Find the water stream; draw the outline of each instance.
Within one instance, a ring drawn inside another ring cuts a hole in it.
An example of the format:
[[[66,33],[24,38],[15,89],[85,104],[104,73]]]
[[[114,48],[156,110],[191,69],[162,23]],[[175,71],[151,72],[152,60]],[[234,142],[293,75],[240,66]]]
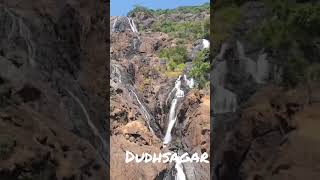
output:
[[[168,121],[167,128],[165,134],[163,138],[163,145],[166,146],[170,144],[172,140],[172,131],[175,125],[178,118],[177,116],[178,112],[177,111],[179,102],[185,97],[185,91],[194,87],[195,83],[193,78],[189,78],[188,79],[186,75],[180,76],[176,79],[174,86],[168,95],[166,102],[167,106],[169,101],[171,101],[170,106],[168,117]],[[143,102],[137,93],[134,87],[130,84],[126,84],[125,81],[121,81],[121,77],[125,78],[120,69],[119,65],[114,64],[111,65],[112,71],[111,79],[115,80],[119,83],[123,85],[129,92],[129,94],[134,100],[137,104],[140,112],[144,117],[150,131],[154,136],[156,131],[157,132],[161,131],[156,125],[152,124],[154,120],[152,114],[148,111],[147,107]],[[176,172],[175,176],[175,180],[186,180],[183,163],[176,161],[174,167]]]
[[[107,164],[109,163],[106,157],[105,156],[107,155],[103,153],[106,152],[108,146],[107,145],[105,139],[104,139],[99,131],[91,120],[91,119],[88,112],[86,108],[79,98],[73,93],[69,90],[65,88],[65,91],[78,103],[82,110],[86,118],[88,126],[89,126],[93,133],[101,142],[102,148],[104,152],[100,153],[102,158]]]
[[[186,175],[185,175],[183,166],[181,162],[180,161],[176,161],[175,167],[177,172],[175,178],[175,180],[186,180]]]
[[[209,49],[210,47],[210,42],[206,39],[202,39],[203,48],[205,49]]]
[[[127,17],[127,18],[129,22],[129,24],[133,33],[138,33],[138,31],[134,22],[131,18]]]
[[[155,134],[155,133],[151,126],[150,127],[151,116],[144,105],[143,104],[140,100],[138,96],[134,90],[133,88],[129,88],[129,92],[133,94],[139,105],[141,114],[143,114],[145,118],[150,131],[151,131],[154,136]]]
[[[113,23],[112,28],[112,32],[116,32],[117,21],[118,22],[119,20],[121,24],[121,20],[123,23],[123,18],[125,18],[128,22],[129,25],[132,32],[137,34],[139,33],[135,24],[132,18],[126,17],[116,17],[116,18]]]
[[[164,146],[167,146],[172,140],[172,134],[171,136],[172,131],[177,119],[177,106],[178,100],[179,100],[185,96],[185,92],[181,89],[182,79],[181,75],[176,80],[174,88],[170,91],[170,92],[166,100],[166,104],[169,98],[170,100],[171,95],[175,92],[175,94],[170,106],[169,116],[167,129],[163,141]],[[182,163],[176,160],[175,165],[176,172],[175,180],[186,180],[186,176],[184,172]],[[184,82],[189,88],[193,88],[194,84],[194,82],[193,78],[188,79],[186,75],[184,75],[183,78]]]

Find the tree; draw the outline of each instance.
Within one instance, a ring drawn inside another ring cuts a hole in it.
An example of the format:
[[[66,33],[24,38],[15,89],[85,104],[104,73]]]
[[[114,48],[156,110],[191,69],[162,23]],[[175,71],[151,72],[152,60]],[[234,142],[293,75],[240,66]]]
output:
[[[189,73],[190,76],[193,77],[198,84],[199,88],[203,88],[206,84],[208,81],[208,75],[210,68],[210,64],[208,61],[209,54],[209,50],[205,49],[197,53],[196,57],[192,64],[192,68]]]

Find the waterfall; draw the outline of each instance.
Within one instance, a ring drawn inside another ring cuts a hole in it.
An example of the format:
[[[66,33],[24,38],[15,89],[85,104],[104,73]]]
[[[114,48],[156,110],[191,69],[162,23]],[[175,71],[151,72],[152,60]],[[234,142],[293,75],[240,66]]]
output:
[[[215,59],[219,60],[223,60],[224,57],[226,52],[229,48],[229,44],[227,43],[223,43],[221,46],[220,50],[218,54]]]
[[[153,129],[151,128],[150,124],[151,116],[144,105],[142,103],[136,93],[131,89],[128,90],[134,95],[134,96],[138,103],[139,104],[141,113],[143,114],[145,118],[150,131],[153,133],[151,134],[155,134]]]
[[[129,24],[133,33],[138,33],[138,31],[134,22],[131,18],[127,17]]]
[[[185,97],[184,96],[184,91],[180,89],[178,89],[175,96],[179,98]]]
[[[165,145],[171,142],[172,139],[171,132],[175,123],[177,118],[176,118],[175,114],[177,102],[177,98],[176,98],[174,99],[173,99],[171,104],[169,118],[169,122],[168,126],[164,139],[163,144],[165,144]]]
[[[119,83],[123,85],[128,89],[129,93],[138,103],[140,113],[143,115],[146,121],[150,131],[153,134],[155,134],[154,129],[151,128],[150,122],[153,118],[149,113],[147,109],[143,103],[142,103],[137,94],[135,91],[134,87],[129,84],[125,84],[122,79],[122,73],[120,69],[120,66],[116,64],[111,64],[111,75],[110,73],[111,78],[115,83]],[[125,74],[124,76],[126,76]],[[124,78],[125,80],[125,77]]]
[[[206,39],[202,39],[203,50],[204,49],[209,49],[210,47],[210,42]]]
[[[254,78],[257,83],[263,84],[268,77],[269,75],[269,63],[267,59],[267,54],[265,53],[260,53],[257,60],[256,61],[246,56],[245,51],[243,44],[239,41],[237,41],[237,50],[239,55],[239,59],[242,60],[245,67],[245,71],[250,74]]]
[[[116,23],[118,19],[118,17],[116,17],[116,19],[114,21],[112,28],[112,32],[115,32],[115,29]]]
[[[6,8],[4,8],[4,12],[8,15],[12,23],[11,24],[11,30],[8,34],[7,39],[10,41],[12,39],[18,29],[19,35],[25,42],[25,43],[27,46],[28,57],[29,63],[32,66],[30,67],[35,67],[36,64],[35,59],[35,47],[34,43],[32,39],[32,32],[31,32],[29,27],[25,24],[22,17],[16,15],[8,9]]]
[[[175,90],[176,92],[176,96],[177,94],[178,93],[180,93],[181,96],[181,93],[182,89],[181,91],[180,89],[181,85],[181,76],[180,74],[175,83],[175,84],[174,88],[171,90],[166,100],[166,106],[168,103],[168,101],[171,96],[171,95]],[[182,98],[184,96],[184,92],[183,91],[183,95]],[[177,91],[179,91],[180,90],[180,92]]]
[[[68,93],[80,106],[86,118],[87,122],[87,123],[95,136],[100,140],[104,151],[106,151],[107,147],[108,147],[104,139],[100,134],[100,133],[94,124],[91,120],[89,114],[87,110],[79,98],[72,93],[72,92],[67,89],[65,89]],[[101,153],[101,156],[106,163],[108,163],[107,158],[106,160],[105,155],[107,154]]]
[[[116,82],[121,83],[122,83],[122,78],[120,68],[119,66],[115,64],[111,64],[111,78],[115,80]]]
[[[175,167],[177,171],[177,173],[175,177],[175,180],[186,180],[186,176],[183,170],[183,167],[180,161],[176,161]]]
[[[119,23],[125,22],[123,20],[123,18],[124,18],[125,20],[126,18],[128,23],[130,27],[130,28],[133,33],[139,33],[135,24],[133,20],[134,19],[129,18],[129,17],[117,17],[114,21],[113,25],[112,26],[112,32],[115,32],[116,31],[116,27],[119,20],[120,21]]]
[[[184,75],[184,80],[190,89],[192,89],[194,86],[194,79],[192,78],[189,79],[191,80],[187,79],[186,75]]]
[[[175,95],[171,103],[169,114],[169,117],[167,130],[164,138],[163,143],[165,145],[170,143],[172,139],[171,132],[177,119],[176,113],[177,103],[178,99],[184,97],[185,93],[181,88],[181,82],[182,76],[180,75],[177,79],[174,87],[169,94],[166,100],[166,104],[168,100],[173,92],[175,91]],[[189,80],[187,78],[185,74],[184,76],[184,80],[189,87],[192,88],[194,83],[193,79]]]

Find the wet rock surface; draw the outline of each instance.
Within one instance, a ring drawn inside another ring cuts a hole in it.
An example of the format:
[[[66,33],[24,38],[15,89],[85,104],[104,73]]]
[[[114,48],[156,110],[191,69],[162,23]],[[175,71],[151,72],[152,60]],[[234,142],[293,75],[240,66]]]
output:
[[[111,179],[132,179],[132,177],[143,179],[174,179],[177,173],[175,163],[137,163],[135,162],[125,163],[125,152],[128,151],[138,154],[146,153],[155,154],[170,152],[175,152],[179,154],[186,152],[190,154],[198,152],[199,154],[210,151],[209,143],[210,129],[209,99],[208,92],[199,92],[199,90],[191,90],[181,76],[181,88],[185,94],[178,98],[175,96],[178,90],[174,88],[179,78],[167,76],[160,68],[167,68],[162,59],[158,57],[159,51],[165,48],[175,47],[176,40],[165,33],[161,32],[153,32],[147,31],[136,33],[129,29],[122,32],[115,32],[111,34],[111,65],[113,69],[110,80],[112,96],[111,97],[111,152],[113,155],[111,158]],[[183,163],[182,166],[188,179],[209,179],[209,164]],[[178,120],[171,131],[172,141],[164,147],[164,140],[168,127],[170,110],[174,98],[178,99],[176,104]],[[148,19],[154,18],[141,14],[131,15],[131,17],[138,26],[149,27]],[[111,24],[114,22],[117,17],[112,17]],[[190,53],[192,44],[187,47]],[[123,169],[128,169],[124,173]]]
[[[250,33],[256,28],[260,28],[259,23],[272,14],[267,3],[259,1],[242,1],[238,7],[241,13],[239,21],[227,39],[221,43],[219,50],[213,58],[213,67],[211,74],[212,79],[211,84],[212,115],[211,119],[212,127],[211,149],[213,153],[211,175],[214,180],[244,180],[301,179],[307,178],[316,179],[320,177],[316,165],[319,155],[317,138],[318,134],[313,130],[319,127],[317,120],[320,116],[316,109],[319,105],[316,99],[320,81],[303,82],[295,87],[289,87],[282,84],[285,80],[283,68],[279,60],[283,57],[278,54],[284,53],[284,49],[272,49],[264,44],[254,43],[250,38]],[[306,62],[315,57],[307,58]],[[313,143],[315,147],[309,148]]]
[[[300,179],[306,175],[311,178],[319,177],[319,172],[313,168],[317,161],[319,154],[317,151],[317,134],[313,129],[318,126],[317,121],[319,114],[314,110],[320,105],[317,103],[307,103],[305,97],[309,97],[307,91],[303,88],[285,92],[277,87],[268,87],[254,95],[248,102],[245,107],[240,113],[240,117],[234,124],[234,128],[227,133],[224,140],[221,144],[219,154],[216,154],[218,164],[216,171],[218,178],[223,179],[285,179],[290,177],[294,177]],[[311,159],[307,158],[309,156],[315,157]],[[313,148],[305,148],[311,146],[313,144]],[[311,128],[310,123],[313,124]]]
[[[0,7],[0,21],[1,25],[0,32],[1,41],[0,46],[0,120],[1,136],[14,138],[14,146],[6,157],[0,161],[0,179],[106,179],[108,174],[105,170],[108,166],[107,160],[108,154],[105,138],[107,134],[104,103],[105,97],[105,69],[106,65],[105,56],[107,38],[104,17],[105,12],[103,7],[107,5],[102,2],[67,1],[60,3],[53,1],[48,2],[36,1],[31,3],[27,1],[17,4],[12,1],[2,1]],[[80,3],[85,8],[79,8]]]

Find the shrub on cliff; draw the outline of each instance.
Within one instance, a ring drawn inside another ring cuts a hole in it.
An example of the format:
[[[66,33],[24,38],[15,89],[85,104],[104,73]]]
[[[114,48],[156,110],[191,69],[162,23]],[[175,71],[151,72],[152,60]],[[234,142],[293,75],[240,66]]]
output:
[[[159,55],[160,58],[167,59],[165,60],[169,63],[175,63],[176,65],[179,64],[184,63],[187,59],[187,52],[186,47],[180,45],[173,48],[167,48],[160,50]]]
[[[210,8],[210,3],[204,3],[203,5],[197,6],[189,6],[179,7],[175,9],[159,9],[154,11],[154,13],[155,15],[170,14],[184,13],[185,14],[189,13],[196,14],[200,13],[204,11],[208,11]]]
[[[150,16],[153,16],[154,11],[153,10],[143,6],[137,5],[136,4],[132,10],[128,12],[127,16],[130,17],[134,15],[136,13],[141,12],[146,14]]]
[[[161,21],[154,23],[152,27],[153,31],[158,32],[162,32],[167,33],[173,37],[178,38],[185,39],[191,41],[198,39],[205,38],[207,38],[209,33],[209,27],[210,21],[209,23],[209,18],[206,19],[202,21],[182,22],[175,22],[171,20]]]
[[[204,88],[207,83],[209,78],[208,75],[210,68],[210,63],[208,62],[209,54],[209,50],[205,49],[197,53],[195,60],[192,63],[192,69],[190,70],[189,75],[195,79],[198,84],[199,88]]]
[[[295,86],[300,83],[306,82],[304,77],[311,64],[320,62],[319,57],[320,48],[318,44],[320,39],[320,5],[318,4],[310,3],[298,4],[288,0],[275,0],[267,4],[273,13],[270,17],[266,18],[264,22],[257,28],[252,38],[256,40],[256,43],[263,44],[279,60],[278,63],[283,65],[284,69],[283,74],[284,84],[290,87]]]

